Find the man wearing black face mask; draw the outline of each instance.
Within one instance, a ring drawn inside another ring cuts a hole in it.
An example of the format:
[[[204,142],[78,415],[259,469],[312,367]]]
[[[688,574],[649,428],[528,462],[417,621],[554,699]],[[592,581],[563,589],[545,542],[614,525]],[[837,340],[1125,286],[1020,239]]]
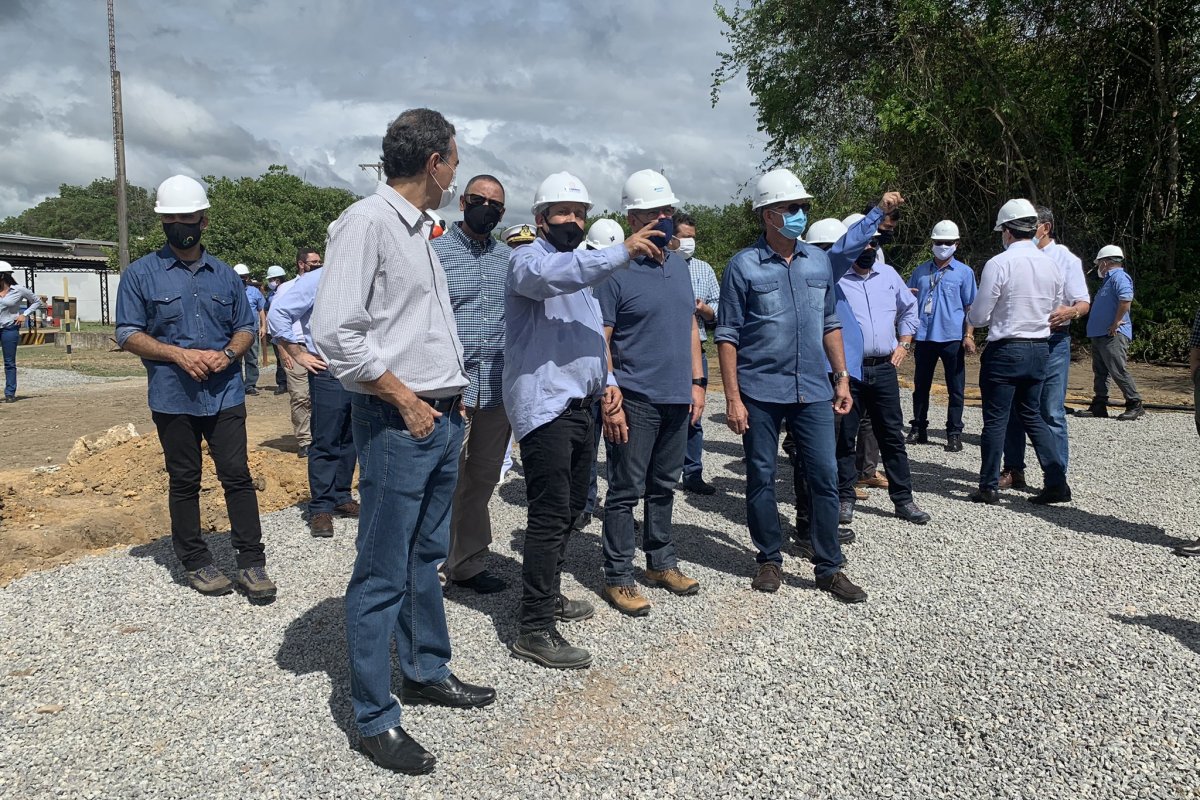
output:
[[[173,547],[191,586],[202,594],[219,595],[230,592],[234,586],[215,564],[200,531],[199,497],[202,468],[200,441],[206,441],[224,491],[238,569],[236,585],[254,601],[274,599],[277,588],[267,575],[256,494],[247,462],[244,385],[238,364],[259,331],[241,281],[232,269],[201,246],[209,204],[203,185],[181,174],[164,181],[157,191],[155,211],[161,216],[168,245],[132,263],[123,273],[116,304],[116,339],[122,348],[141,357],[148,374],[148,400],[157,429],[169,478],[169,506]]]
[[[470,383],[463,395],[466,417],[458,467],[459,475],[452,503],[449,554],[443,570],[449,582],[485,594],[502,591],[507,584],[486,570],[487,551],[492,540],[488,504],[497,483],[511,429],[503,404],[502,389],[505,335],[504,292],[511,249],[491,236],[504,214],[505,192],[499,180],[490,175],[477,175],[469,180],[459,202],[465,221],[454,224],[431,244],[446,272],[449,294],[464,355],[465,371]]]

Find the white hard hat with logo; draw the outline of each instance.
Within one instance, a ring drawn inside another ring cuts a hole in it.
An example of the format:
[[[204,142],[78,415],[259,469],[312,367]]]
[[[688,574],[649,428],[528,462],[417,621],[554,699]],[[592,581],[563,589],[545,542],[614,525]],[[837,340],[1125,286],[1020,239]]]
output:
[[[1106,245],[1099,250],[1093,263],[1108,259],[1119,260],[1123,261],[1124,257],[1123,250],[1119,247],[1115,245]]]
[[[583,204],[587,210],[592,206],[588,193],[581,180],[566,171],[550,175],[540,185],[535,195],[535,199],[531,208],[532,214],[536,217],[545,207],[558,202],[570,202]]]
[[[602,218],[595,221],[589,228],[583,246],[589,249],[603,249],[623,242],[625,238],[624,230],[618,222],[609,218]]]
[[[1022,198],[1008,200],[1000,209],[998,213],[994,230],[999,231],[1007,225],[1022,231],[1032,231],[1036,228],[1037,220],[1037,211],[1029,200]]]
[[[175,175],[162,182],[158,188],[156,196],[155,214],[188,214],[210,208],[210,204],[204,186],[193,178],[183,175]]]
[[[266,276],[268,279],[282,277],[286,277],[286,272],[280,265],[272,265],[267,269]]]
[[[12,273],[14,270],[13,266],[7,261],[0,260],[0,273]]]
[[[960,237],[958,226],[952,220],[942,220],[934,225],[930,238],[935,241],[957,241]]]
[[[242,263],[237,263],[233,268],[234,272],[240,276],[246,276],[250,274],[248,266]]]
[[[785,201],[802,201],[811,200],[812,196],[808,193],[799,178],[788,169],[779,168],[770,171],[760,176],[756,182],[753,197],[753,209],[757,210],[766,206]]]
[[[649,169],[643,169],[632,174],[625,182],[622,189],[622,205],[624,211],[653,209],[676,205],[680,202],[675,196],[667,179],[659,173]]]
[[[804,239],[807,243],[815,245],[836,243],[847,231],[847,226],[835,218],[827,218],[816,221],[810,226]]]

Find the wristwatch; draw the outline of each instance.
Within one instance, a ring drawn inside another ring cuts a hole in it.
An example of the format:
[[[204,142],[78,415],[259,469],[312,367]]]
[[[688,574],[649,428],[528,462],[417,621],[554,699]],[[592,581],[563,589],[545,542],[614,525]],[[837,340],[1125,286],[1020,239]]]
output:
[[[839,381],[843,379],[849,379],[851,374],[847,371],[843,370],[843,371],[833,373],[833,378]]]
[[[235,351],[231,348],[227,348],[223,350],[223,354],[231,361],[237,360],[237,355]]]
[[[692,378],[692,385],[697,386],[704,388],[707,388],[708,383],[707,379],[703,378]]]
[[[899,342],[900,346],[904,348],[907,351],[911,351],[913,347],[913,343],[910,341],[906,342]]]

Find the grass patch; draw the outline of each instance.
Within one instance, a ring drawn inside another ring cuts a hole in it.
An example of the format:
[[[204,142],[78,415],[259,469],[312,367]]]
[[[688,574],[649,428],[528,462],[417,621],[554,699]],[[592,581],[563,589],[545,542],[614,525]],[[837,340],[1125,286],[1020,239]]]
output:
[[[68,357],[64,349],[49,345],[19,347],[17,361],[19,367],[70,370],[84,375],[100,377],[135,377],[145,375],[145,370],[139,358],[127,352],[110,352],[98,350],[80,350]]]

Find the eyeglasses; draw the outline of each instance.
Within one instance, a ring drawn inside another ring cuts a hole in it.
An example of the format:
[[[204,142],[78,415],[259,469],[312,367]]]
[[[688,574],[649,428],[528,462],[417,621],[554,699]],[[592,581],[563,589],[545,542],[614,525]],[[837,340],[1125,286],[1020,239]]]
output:
[[[773,207],[773,210],[780,214],[785,213],[792,215],[802,211],[807,215],[810,208],[810,204],[793,203],[785,207],[781,206]]]
[[[491,199],[475,193],[465,195],[465,202],[468,207],[474,207],[486,204],[490,205],[502,213],[505,209],[505,203]]]

